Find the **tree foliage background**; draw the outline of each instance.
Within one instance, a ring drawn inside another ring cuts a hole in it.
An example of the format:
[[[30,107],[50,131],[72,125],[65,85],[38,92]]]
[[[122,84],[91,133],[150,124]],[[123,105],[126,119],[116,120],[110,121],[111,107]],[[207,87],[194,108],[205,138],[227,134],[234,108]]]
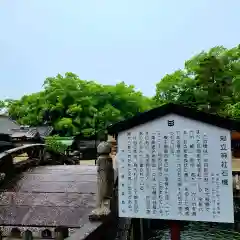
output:
[[[88,135],[92,135],[95,130],[102,130],[109,124],[132,116],[139,113],[168,102],[173,102],[188,106],[215,114],[226,116],[237,119],[240,118],[240,45],[230,49],[219,46],[213,48],[206,52],[203,51],[185,62],[185,67],[163,77],[156,85],[156,92],[153,98],[146,97],[140,92],[135,90],[133,85],[128,86],[123,82],[113,85],[104,85],[91,81],[82,80],[76,75],[69,72],[64,75],[59,74],[55,77],[49,77],[44,82],[42,91],[24,96],[18,100],[14,100],[8,99],[4,101],[0,101],[0,109],[7,109],[10,116],[21,124],[33,126],[47,124],[52,125],[57,133],[62,136],[69,136],[81,133]]]
[[[185,62],[185,68],[181,70],[178,70],[171,74],[166,75],[158,84],[157,82],[155,100],[159,104],[166,102],[173,102],[178,103],[216,114],[227,116],[234,118],[239,118],[239,104],[240,97],[239,92],[240,88],[240,46],[231,49],[227,49],[222,46],[211,48],[208,52],[202,52]]]
[[[20,100],[9,100],[2,102],[2,106],[7,107],[9,115],[15,120],[21,124],[34,126],[46,124],[52,125],[60,136],[69,136],[81,133],[85,135],[90,135],[94,134],[95,130],[102,130],[109,124],[134,115],[138,113],[152,108],[154,101],[146,97],[140,92],[136,91],[133,85],[128,86],[123,82],[117,84],[113,86],[109,85],[102,85],[92,81],[86,81],[82,80],[76,75],[72,73],[67,73],[63,76],[59,74],[55,77],[49,77],[44,82],[42,91],[28,95],[23,96]]]
[[[60,153],[65,154],[66,149],[67,151],[68,146],[60,141],[59,142],[59,137],[57,136],[53,136],[45,138],[45,143],[47,147],[47,149],[52,150],[55,152],[59,152]]]

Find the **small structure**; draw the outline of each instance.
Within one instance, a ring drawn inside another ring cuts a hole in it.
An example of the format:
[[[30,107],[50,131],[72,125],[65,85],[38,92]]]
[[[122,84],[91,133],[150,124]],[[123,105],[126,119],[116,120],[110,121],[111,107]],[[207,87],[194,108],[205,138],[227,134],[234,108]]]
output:
[[[75,136],[72,144],[71,149],[73,151],[79,151],[81,154],[81,159],[87,160],[91,160],[96,158],[97,154],[97,146],[100,142],[96,140],[95,136],[85,137],[84,135],[80,134]]]
[[[197,111],[189,108],[173,104],[167,104],[138,115],[132,118],[108,127],[109,134],[116,136],[118,149],[117,162],[118,167],[119,207],[119,217],[176,220],[218,222],[234,223],[232,175],[231,130],[238,130],[239,123],[228,119],[220,118],[219,116]],[[201,208],[197,205],[201,201]]]
[[[24,126],[20,126],[19,128],[15,128],[11,129],[11,135],[13,142],[17,143],[20,147],[20,145],[35,143],[44,143],[44,138],[50,135],[53,130],[53,127],[49,126],[40,126],[36,127]]]
[[[18,146],[26,144],[43,143],[43,141],[41,138],[39,133],[36,128],[32,128],[23,126],[18,129],[12,129],[12,135],[11,135],[13,142],[15,142]]]
[[[101,133],[96,134],[91,136],[85,136],[82,134],[76,135],[74,138],[73,143],[71,147],[72,149],[70,150],[74,151],[75,150],[80,151],[81,155],[81,158],[85,160],[91,160],[96,159],[97,155],[97,146],[100,144],[101,140],[107,140],[107,136],[101,132]]]

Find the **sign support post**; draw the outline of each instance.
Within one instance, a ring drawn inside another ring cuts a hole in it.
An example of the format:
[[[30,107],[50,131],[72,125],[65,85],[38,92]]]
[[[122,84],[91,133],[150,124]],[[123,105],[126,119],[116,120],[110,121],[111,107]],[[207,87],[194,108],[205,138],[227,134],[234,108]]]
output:
[[[144,240],[144,231],[143,224],[143,220],[144,219],[140,218],[140,240]]]
[[[180,236],[181,234],[180,229],[180,225],[178,221],[171,221],[170,224],[170,228],[171,240],[180,240]]]

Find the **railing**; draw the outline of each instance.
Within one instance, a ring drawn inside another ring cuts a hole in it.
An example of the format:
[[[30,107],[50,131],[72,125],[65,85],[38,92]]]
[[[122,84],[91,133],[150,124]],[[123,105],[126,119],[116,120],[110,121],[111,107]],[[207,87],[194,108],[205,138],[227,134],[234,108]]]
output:
[[[28,144],[30,145],[26,145],[11,149],[8,150],[1,153],[0,154],[0,177],[2,180],[6,178],[11,177],[15,174],[20,171],[24,171],[27,168],[31,166],[41,165],[48,164],[64,164],[62,163],[71,164],[75,164],[75,162],[70,158],[63,154],[54,152],[55,151],[50,150],[46,150],[46,148],[45,144]],[[14,157],[26,153],[29,159],[15,163],[14,162]]]

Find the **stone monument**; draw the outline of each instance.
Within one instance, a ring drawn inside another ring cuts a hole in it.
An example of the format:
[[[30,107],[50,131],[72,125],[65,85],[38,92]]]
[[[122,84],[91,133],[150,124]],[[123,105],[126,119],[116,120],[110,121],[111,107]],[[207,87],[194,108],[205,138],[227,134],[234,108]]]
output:
[[[105,217],[110,213],[110,200],[112,196],[114,181],[114,173],[113,168],[112,159],[109,154],[110,154],[111,150],[111,145],[109,142],[103,141],[98,145],[97,150],[99,156],[97,160],[97,200],[96,209],[93,210],[89,216],[89,220],[96,221],[101,220]]]

